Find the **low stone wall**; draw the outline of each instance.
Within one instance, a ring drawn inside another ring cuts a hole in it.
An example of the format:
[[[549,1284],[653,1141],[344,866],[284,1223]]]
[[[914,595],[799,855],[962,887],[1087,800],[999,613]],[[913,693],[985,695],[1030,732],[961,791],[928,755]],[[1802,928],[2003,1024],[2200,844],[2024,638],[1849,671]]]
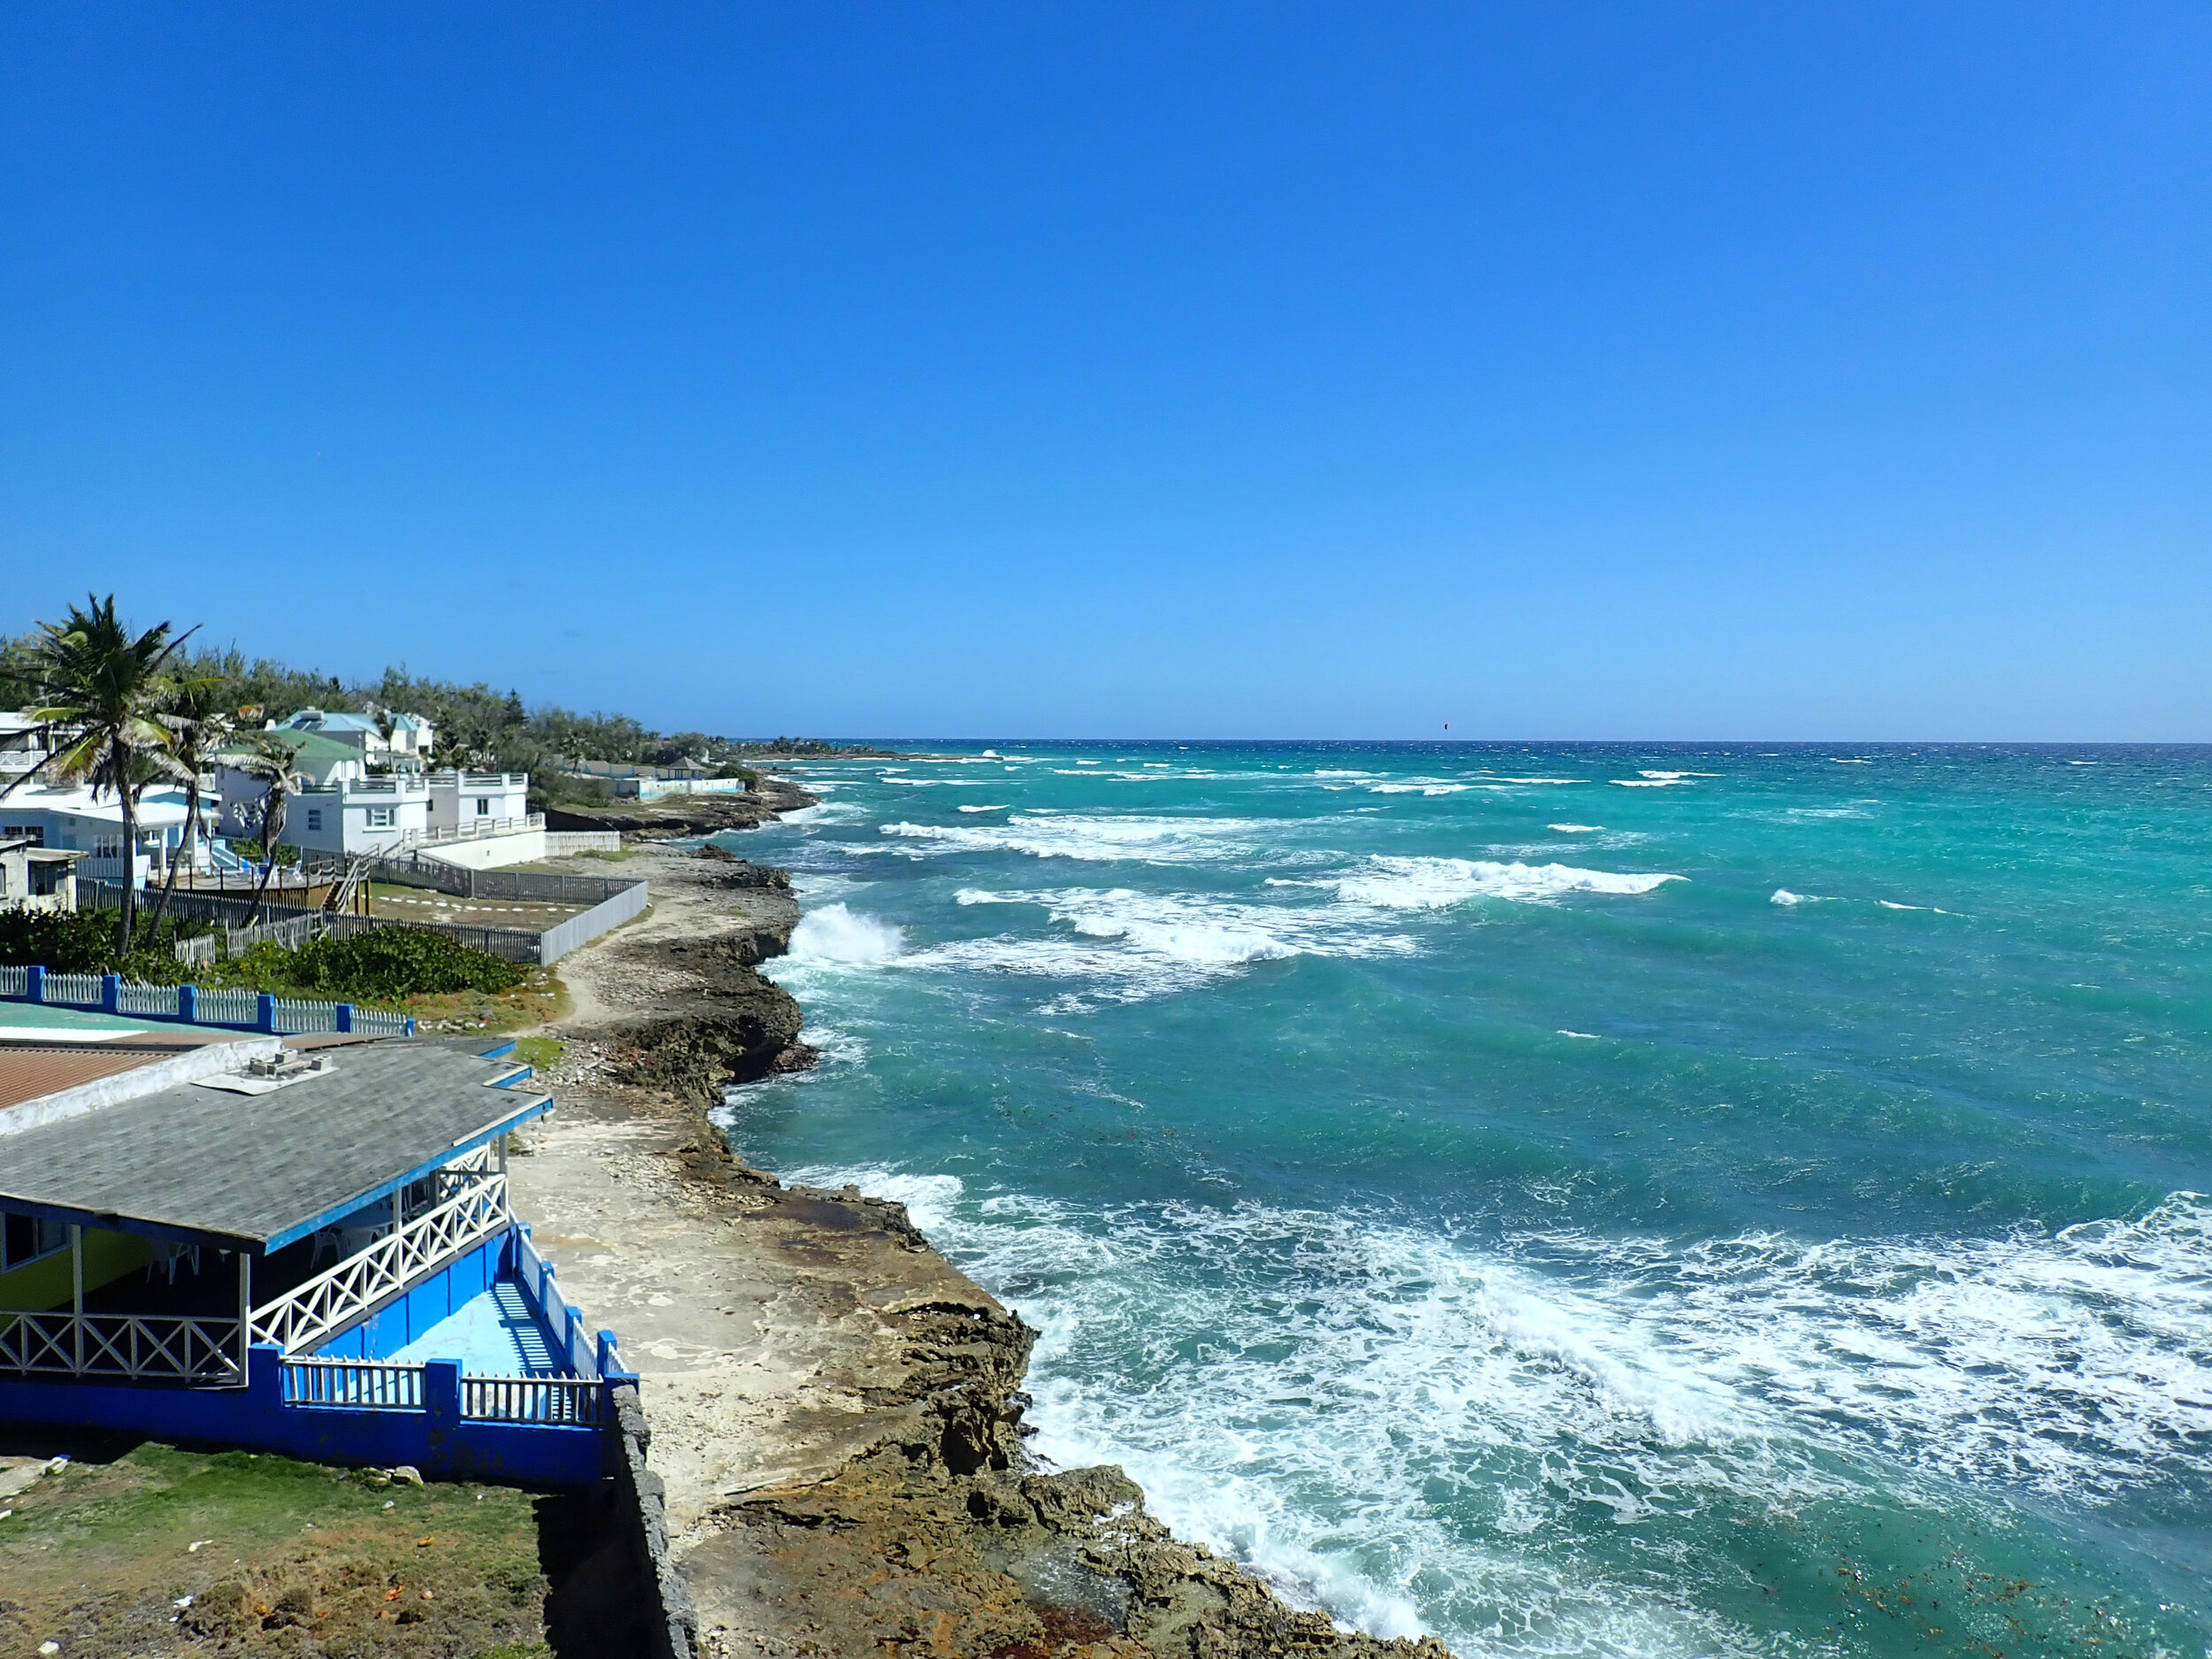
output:
[[[637,1588],[649,1615],[641,1619],[647,1659],[696,1659],[697,1618],[689,1594],[669,1553],[664,1483],[646,1464],[650,1434],[634,1381],[611,1386],[612,1481],[615,1491],[614,1526],[623,1536],[637,1574]]]
[[[567,856],[596,851],[614,852],[621,850],[621,836],[618,831],[547,830],[545,835],[548,856]]]

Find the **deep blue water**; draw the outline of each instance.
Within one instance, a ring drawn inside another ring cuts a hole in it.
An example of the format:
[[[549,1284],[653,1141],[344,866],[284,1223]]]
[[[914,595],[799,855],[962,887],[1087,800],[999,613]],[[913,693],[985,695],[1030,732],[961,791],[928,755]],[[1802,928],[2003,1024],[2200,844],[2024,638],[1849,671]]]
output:
[[[1044,1332],[1032,1374],[1038,1449],[1060,1463],[1121,1462],[1178,1528],[1235,1553],[1351,1624],[1438,1634],[1463,1654],[2205,1654],[2212,1649],[2212,751],[2198,749],[997,744],[1004,758],[808,767],[826,805],[729,843],[799,872],[809,913],[777,974],[804,1002],[824,1067],[733,1095],[733,1137],[758,1164],[904,1197],[940,1247]]]

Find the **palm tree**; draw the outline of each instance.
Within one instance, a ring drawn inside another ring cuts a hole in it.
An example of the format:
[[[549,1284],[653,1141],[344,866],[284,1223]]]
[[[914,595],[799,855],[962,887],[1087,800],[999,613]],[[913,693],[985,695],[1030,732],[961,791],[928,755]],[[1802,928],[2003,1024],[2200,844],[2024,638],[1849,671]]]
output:
[[[149,941],[155,936],[173,890],[180,864],[196,854],[203,826],[198,777],[230,739],[234,727],[227,710],[219,705],[224,682],[212,676],[195,676],[177,682],[170,706],[161,719],[172,734],[171,757],[176,773],[184,780],[188,792],[188,813],[178,857],[172,859],[149,929]]]
[[[265,790],[261,817],[264,867],[254,897],[259,906],[275,866],[277,843],[282,829],[289,795],[303,786],[305,780],[297,764],[297,744],[281,732],[265,731],[248,733],[242,752],[234,758],[238,769],[264,784]]]
[[[34,672],[45,705],[32,711],[34,718],[75,731],[79,735],[12,784],[11,789],[49,767],[65,779],[89,780],[95,791],[113,787],[119,802],[124,864],[118,954],[128,954],[134,934],[137,795],[146,763],[166,766],[174,739],[156,711],[171,689],[167,672],[172,658],[193,630],[176,635],[166,620],[136,635],[118,618],[112,593],[104,600],[88,595],[88,608],[72,607],[63,623],[42,623],[32,648]]]

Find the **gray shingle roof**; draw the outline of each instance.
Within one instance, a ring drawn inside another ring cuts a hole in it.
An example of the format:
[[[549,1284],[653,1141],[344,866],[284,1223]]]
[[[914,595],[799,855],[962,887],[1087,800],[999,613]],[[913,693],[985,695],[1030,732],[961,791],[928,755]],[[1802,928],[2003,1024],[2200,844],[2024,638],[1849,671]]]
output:
[[[548,1098],[535,1088],[488,1087],[518,1069],[512,1060],[493,1061],[427,1044],[371,1043],[321,1050],[335,1070],[257,1096],[185,1084],[0,1138],[0,1202],[219,1235],[275,1248],[321,1220],[354,1209],[542,1109]]]

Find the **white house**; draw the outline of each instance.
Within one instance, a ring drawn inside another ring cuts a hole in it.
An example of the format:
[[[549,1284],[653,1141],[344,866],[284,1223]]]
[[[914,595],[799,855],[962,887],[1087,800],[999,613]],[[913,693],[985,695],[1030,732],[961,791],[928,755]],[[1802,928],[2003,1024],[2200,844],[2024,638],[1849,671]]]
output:
[[[428,773],[431,801],[429,828],[434,839],[502,833],[493,826],[503,824],[519,828],[527,817],[528,773],[451,772]]]
[[[319,732],[279,728],[305,786],[289,792],[278,840],[308,853],[333,856],[392,850],[422,837],[428,826],[429,785],[419,772],[400,771],[373,777],[360,748]],[[266,788],[263,780],[236,763],[242,751],[227,750],[216,773],[220,797],[220,833],[229,838],[260,839]]]
[[[0,910],[70,911],[76,910],[76,865],[87,854],[42,847],[27,838],[0,839]]]
[[[391,728],[388,740],[381,730],[376,710],[369,713],[329,712],[309,707],[296,711],[280,724],[277,730],[315,733],[349,745],[370,763],[420,769],[433,750],[434,735],[430,722],[417,714],[387,713]]]
[[[0,780],[11,780],[26,773],[47,759],[50,751],[50,728],[22,711],[0,711]]]
[[[421,840],[427,827],[432,792],[420,773],[403,772],[382,776],[334,780],[326,787],[296,791],[288,802],[281,840],[311,854],[346,856],[394,851]]]
[[[126,880],[141,887],[161,879],[181,840],[188,814],[188,797],[182,786],[152,786],[144,790],[135,810],[135,847],[127,865],[124,855],[120,803],[111,791],[95,792],[86,786],[41,787],[34,783],[0,798],[0,840],[25,841],[36,847],[86,853],[76,872],[86,879]]]

